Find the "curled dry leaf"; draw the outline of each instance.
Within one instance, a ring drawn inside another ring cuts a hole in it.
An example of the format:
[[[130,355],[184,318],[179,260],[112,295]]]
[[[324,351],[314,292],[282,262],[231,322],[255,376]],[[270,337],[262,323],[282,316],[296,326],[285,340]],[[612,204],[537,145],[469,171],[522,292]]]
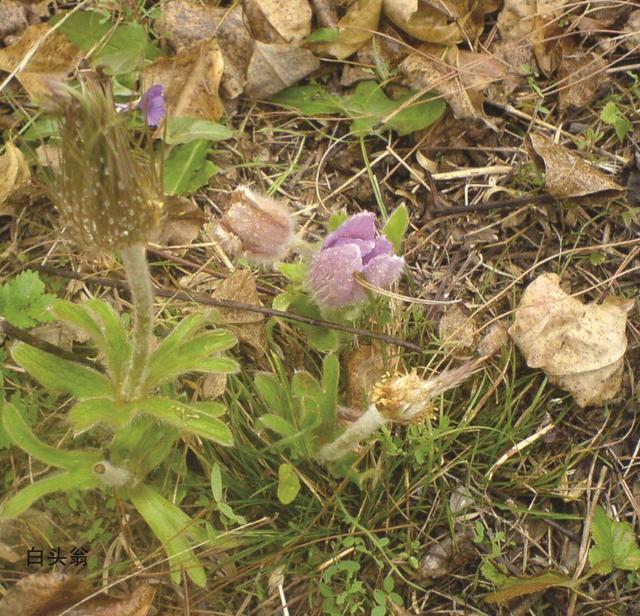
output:
[[[0,156],[0,215],[12,215],[13,209],[10,205],[12,198],[19,196],[24,188],[29,185],[31,176],[29,167],[23,154],[12,142],[7,142],[4,155]]]
[[[300,44],[311,33],[311,21],[312,15],[311,8],[307,0],[247,0],[244,4],[245,15],[251,31],[256,39],[268,43],[283,43]]]
[[[371,40],[379,24],[382,5],[382,0],[356,0],[351,5],[344,16],[337,23],[338,37],[329,43],[318,45],[316,48],[318,52],[330,55],[340,59],[346,58],[357,51]]]
[[[345,353],[345,357],[347,381],[347,406],[353,409],[365,409],[367,405],[367,396],[373,387],[383,376],[385,372],[385,365],[380,344],[362,345],[356,349]]]
[[[231,8],[222,8],[199,4],[185,0],[173,0],[162,4],[162,14],[155,24],[156,29],[178,50],[215,37],[221,48],[224,64],[221,89],[225,97],[233,99],[242,94],[246,80],[246,73],[253,50],[254,41],[246,26],[242,6],[238,4]]]
[[[64,573],[50,573],[48,574],[32,574],[22,579],[9,590],[0,602],[0,616],[57,616],[62,612],[71,616],[145,616],[149,613],[155,592],[149,584],[142,584],[135,588],[128,597],[117,599],[102,594],[83,602],[93,592],[90,585],[84,578]],[[73,606],[83,600],[77,608]]]
[[[561,289],[559,285],[560,279],[556,274],[543,274],[526,288],[517,311],[515,320],[508,332],[523,354],[529,367],[543,369],[551,382],[570,392],[581,407],[599,405],[613,398],[620,388],[624,354],[627,346],[626,327],[627,314],[633,306],[633,301],[624,301],[617,298],[607,298],[603,304],[584,304]]]
[[[143,88],[146,89],[155,84],[164,85],[168,117],[187,117],[216,121],[223,115],[224,109],[218,93],[224,66],[224,62],[219,44],[214,40],[207,40],[179,50],[174,58],[159,58],[145,68],[143,78]]]
[[[556,198],[561,199],[584,197],[608,197],[612,198],[621,195],[625,189],[608,176],[591,165],[575,153],[546,137],[535,133],[531,133],[526,143],[530,155],[537,167],[545,172],[545,189]]]
[[[254,99],[268,98],[281,90],[294,84],[320,67],[320,62],[311,51],[291,45],[256,42],[253,55],[247,70],[247,83],[245,89],[246,95]]]
[[[631,13],[625,26],[622,32],[625,36],[623,40],[623,45],[630,51],[637,53],[637,51],[640,47],[640,10],[636,10]]]
[[[385,16],[400,29],[417,39],[426,42],[444,44],[454,44],[463,40],[463,33],[451,14],[439,10],[431,4],[417,0],[383,0],[383,8]],[[460,3],[456,1],[454,10],[459,11]],[[462,14],[454,17],[462,17]]]
[[[455,543],[451,537],[447,537],[431,545],[427,550],[425,555],[422,560],[419,572],[420,577],[436,579],[452,573],[474,557],[473,542],[473,534],[469,529],[457,534]]]
[[[608,66],[606,61],[599,55],[592,53],[576,52],[572,54],[564,54],[561,60],[559,73],[560,79],[558,86],[559,90],[559,104],[562,111],[571,107],[580,108],[591,102],[599,90],[607,86],[609,80],[605,70]]]
[[[60,81],[66,78],[67,74],[75,70],[83,55],[82,51],[70,42],[67,37],[56,31],[52,31],[46,23],[28,27],[14,44],[0,51],[0,70],[11,73],[17,70],[16,77],[29,96],[33,99],[50,94],[48,83],[52,81]]]
[[[196,239],[206,219],[203,213],[193,201],[184,197],[170,196],[165,199],[165,216],[160,227],[151,238],[152,241],[163,246],[188,246]]]
[[[489,54],[469,52],[454,47],[446,48],[432,48],[429,53],[411,53],[399,66],[400,73],[404,73],[410,86],[418,90],[427,90],[440,94],[450,105],[456,118],[469,119],[482,117],[483,90],[493,82],[503,79],[506,74],[506,68],[504,64]]]
[[[267,346],[266,333],[264,323],[265,318],[263,314],[250,311],[231,308],[218,308],[222,323],[229,325],[240,340],[260,352],[264,352]],[[251,271],[247,269],[233,271],[217,288],[212,295],[214,298],[255,305],[262,305],[257,289],[255,277]]]

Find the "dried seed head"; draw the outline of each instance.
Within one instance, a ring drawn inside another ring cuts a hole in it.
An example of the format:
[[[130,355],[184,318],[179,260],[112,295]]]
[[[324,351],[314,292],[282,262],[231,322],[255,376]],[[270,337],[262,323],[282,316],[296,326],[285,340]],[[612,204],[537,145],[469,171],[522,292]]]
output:
[[[484,358],[480,358],[466,363],[459,367],[426,379],[419,378],[415,372],[399,376],[395,375],[386,375],[373,387],[370,397],[371,402],[383,416],[392,421],[404,424],[416,423],[433,416],[434,412],[433,400],[442,393],[460,384],[480,368]]]
[[[420,421],[431,417],[434,413],[432,387],[413,372],[400,376],[386,375],[374,386],[370,396],[370,401],[387,420],[406,424]]]
[[[142,148],[136,144],[124,123],[126,119],[117,114],[109,83],[99,77],[83,79],[81,92],[68,88],[66,97],[53,92],[61,112],[60,129],[60,167],[46,173],[44,179],[47,191],[71,237],[77,244],[91,253],[113,251],[125,246],[146,241],[159,222],[163,206],[159,177],[150,158]]]
[[[240,249],[249,260],[258,263],[272,263],[285,257],[293,242],[295,230],[293,219],[285,205],[269,197],[255,193],[245,186],[240,186],[231,195],[232,205],[222,218],[216,231],[218,238],[222,240],[226,248],[233,246]]]

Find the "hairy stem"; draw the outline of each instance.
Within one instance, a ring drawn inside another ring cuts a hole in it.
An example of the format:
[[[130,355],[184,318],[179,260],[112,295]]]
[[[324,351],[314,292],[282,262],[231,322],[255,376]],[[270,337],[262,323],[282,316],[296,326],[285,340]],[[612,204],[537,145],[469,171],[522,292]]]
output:
[[[353,450],[358,443],[368,437],[381,427],[386,424],[388,420],[380,413],[374,405],[371,405],[364,414],[353,423],[338,437],[333,441],[321,447],[317,455],[318,460],[322,462],[328,462],[337,460]]]
[[[134,307],[134,328],[133,351],[128,372],[123,385],[123,396],[129,400],[134,399],[141,394],[146,376],[148,362],[151,351],[151,345],[153,325],[153,293],[150,274],[146,258],[146,252],[144,244],[138,243],[121,249],[121,256],[126,271]]]

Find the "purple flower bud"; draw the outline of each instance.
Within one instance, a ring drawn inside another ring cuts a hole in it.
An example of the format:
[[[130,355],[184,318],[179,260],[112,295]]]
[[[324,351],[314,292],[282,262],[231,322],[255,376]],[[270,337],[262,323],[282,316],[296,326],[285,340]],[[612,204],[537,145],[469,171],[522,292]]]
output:
[[[165,115],[164,86],[160,84],[156,84],[149,87],[136,107],[142,111],[146,124],[151,127],[157,127]]]
[[[366,300],[367,294],[355,278],[355,273],[361,273],[370,284],[383,289],[388,289],[399,277],[404,266],[404,258],[393,255],[392,245],[385,237],[378,234],[375,227],[375,215],[369,211],[351,217],[326,238],[320,251],[312,261],[308,278],[308,283],[316,303],[325,308],[338,308],[360,303]]]

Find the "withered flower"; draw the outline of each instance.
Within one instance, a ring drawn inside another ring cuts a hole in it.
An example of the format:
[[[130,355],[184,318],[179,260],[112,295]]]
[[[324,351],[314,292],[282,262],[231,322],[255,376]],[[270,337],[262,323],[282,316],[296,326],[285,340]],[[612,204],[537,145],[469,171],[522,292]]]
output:
[[[70,237],[81,247],[90,253],[119,250],[123,247],[146,242],[150,234],[159,223],[163,205],[160,178],[150,157],[137,143],[125,125],[126,119],[117,112],[108,80],[96,76],[82,79],[80,92],[59,84],[53,89],[53,97],[62,116],[59,122],[60,140],[60,163],[57,169],[47,172],[44,178],[46,189],[58,211]]]
[[[285,257],[294,240],[295,226],[292,216],[285,205],[273,198],[258,194],[245,186],[240,186],[231,195],[232,205],[222,218],[215,231],[224,248],[236,252],[242,252],[250,261],[263,264],[272,263]]]

